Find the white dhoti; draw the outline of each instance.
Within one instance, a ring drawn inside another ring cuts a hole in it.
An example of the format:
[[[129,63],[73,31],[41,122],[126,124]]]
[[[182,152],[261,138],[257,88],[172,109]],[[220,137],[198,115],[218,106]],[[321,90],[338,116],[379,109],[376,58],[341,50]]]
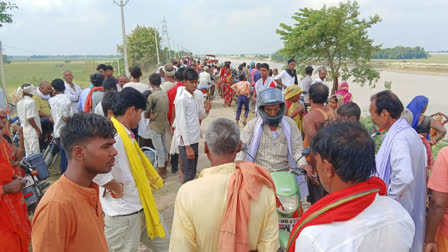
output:
[[[179,139],[178,135],[177,130],[175,130],[172,138],[170,149],[170,154],[179,154],[179,144],[178,137]]]
[[[38,137],[37,133],[35,134],[24,135],[24,142],[25,152],[26,156],[36,153],[40,153],[39,137]]]

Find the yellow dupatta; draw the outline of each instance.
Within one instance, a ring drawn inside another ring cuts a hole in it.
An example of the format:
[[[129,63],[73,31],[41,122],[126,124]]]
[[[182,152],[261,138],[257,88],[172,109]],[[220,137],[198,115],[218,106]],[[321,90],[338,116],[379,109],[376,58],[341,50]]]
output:
[[[144,211],[148,237],[153,239],[157,236],[163,238],[165,237],[165,232],[162,225],[154,199],[151,188],[158,189],[163,186],[163,179],[158,174],[150,162],[141,150],[136,140],[133,144],[127,132],[121,123],[117,121],[113,116],[111,119],[118,134],[122,140],[130,163],[131,169],[139,194],[139,195]]]
[[[296,115],[296,116],[292,118],[297,125],[298,127],[300,132],[302,132],[302,120],[303,116],[299,114]],[[298,105],[297,103],[292,103],[287,112],[288,114],[292,114],[294,112]]]

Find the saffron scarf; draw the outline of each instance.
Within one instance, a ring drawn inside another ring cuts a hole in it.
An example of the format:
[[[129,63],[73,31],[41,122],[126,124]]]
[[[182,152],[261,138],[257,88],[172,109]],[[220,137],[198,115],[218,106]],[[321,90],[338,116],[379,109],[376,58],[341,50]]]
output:
[[[223,252],[246,252],[250,250],[249,241],[248,227],[250,216],[250,205],[251,200],[255,201],[259,199],[259,195],[264,185],[272,189],[274,193],[276,192],[275,185],[267,169],[252,162],[239,162],[236,169],[229,179],[227,186],[227,201],[220,229],[219,238],[219,247],[218,251]],[[281,206],[280,200],[276,197],[277,207]]]
[[[104,93],[104,87],[102,86],[98,87],[94,87],[90,90],[88,95],[86,99],[86,102],[84,108],[84,112],[87,113],[91,111],[92,107],[92,96],[93,92],[99,91],[103,91]]]
[[[376,168],[377,170],[376,175],[384,181],[388,188],[390,181],[391,165],[390,158],[392,146],[392,143],[396,135],[403,130],[410,127],[408,123],[405,119],[401,118],[395,122],[384,137],[382,143],[378,152],[376,156]]]
[[[3,194],[3,185],[10,183],[15,175],[19,175],[18,170],[13,168],[10,163],[5,149],[3,145],[0,145],[0,222],[0,233],[3,233],[0,237],[0,243],[5,251],[28,251],[28,246],[31,239],[31,224],[29,219],[26,205],[22,191],[18,193]]]
[[[340,84],[336,93],[334,94],[338,94],[341,95],[344,99],[344,104],[345,104],[352,101],[353,98],[351,93],[349,91],[349,87],[347,82],[344,82]]]
[[[142,204],[145,216],[145,220],[147,229],[147,234],[152,240],[156,237],[165,238],[165,232],[162,225],[154,199],[151,188],[158,189],[163,186],[163,181],[147,158],[141,150],[136,140],[133,144],[127,132],[122,124],[113,117],[111,119],[118,134],[122,140],[130,163],[131,169],[139,194],[140,199]]]
[[[349,187],[344,189],[327,195],[310,207],[302,216],[295,225],[288,241],[288,252],[295,252],[295,243],[301,232],[305,228],[309,226],[327,224],[349,220],[355,217],[366,209],[375,199],[377,192],[381,195],[386,195],[386,187],[383,181],[377,177],[371,177],[369,180]]]

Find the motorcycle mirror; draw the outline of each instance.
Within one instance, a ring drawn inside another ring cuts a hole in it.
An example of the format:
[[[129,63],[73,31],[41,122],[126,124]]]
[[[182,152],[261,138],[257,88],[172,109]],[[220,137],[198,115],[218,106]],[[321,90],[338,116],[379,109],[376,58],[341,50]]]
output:
[[[247,144],[243,143],[242,143],[241,147],[241,151],[245,152],[247,149]]]
[[[305,156],[306,157],[310,155],[311,151],[310,147],[306,147],[308,148],[304,148],[302,152],[302,156]]]

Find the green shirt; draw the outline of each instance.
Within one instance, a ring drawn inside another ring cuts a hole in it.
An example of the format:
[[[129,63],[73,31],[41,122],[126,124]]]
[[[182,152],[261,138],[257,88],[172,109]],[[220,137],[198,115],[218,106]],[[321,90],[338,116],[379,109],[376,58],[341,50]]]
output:
[[[43,99],[37,94],[33,96],[33,98],[35,102],[38,112],[48,114],[46,115],[51,116],[51,112],[49,104],[49,101],[45,99]]]
[[[159,133],[163,133],[169,126],[169,122],[167,116],[169,109],[169,101],[167,93],[163,92],[161,88],[155,88],[152,93],[148,98],[147,102],[147,106],[145,114],[148,118],[152,112],[155,118],[149,122],[149,128]]]

